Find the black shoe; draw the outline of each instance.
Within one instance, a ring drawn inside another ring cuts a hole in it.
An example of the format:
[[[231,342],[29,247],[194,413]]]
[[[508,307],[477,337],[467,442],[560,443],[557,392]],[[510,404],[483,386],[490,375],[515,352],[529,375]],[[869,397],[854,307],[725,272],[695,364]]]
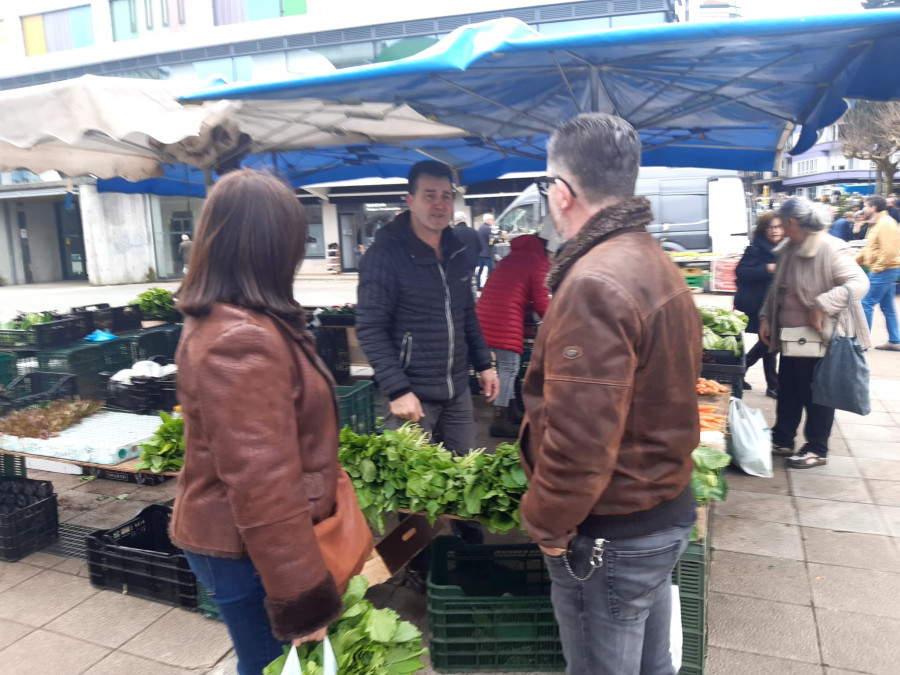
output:
[[[768,397],[777,400],[778,396],[778,392],[776,389],[768,388],[767,387],[765,394]]]
[[[495,406],[493,419],[490,428],[489,432],[491,436],[506,438],[518,438],[519,432],[519,426],[510,420],[507,407]]]
[[[743,382],[743,390],[752,390],[752,386],[745,380]]]

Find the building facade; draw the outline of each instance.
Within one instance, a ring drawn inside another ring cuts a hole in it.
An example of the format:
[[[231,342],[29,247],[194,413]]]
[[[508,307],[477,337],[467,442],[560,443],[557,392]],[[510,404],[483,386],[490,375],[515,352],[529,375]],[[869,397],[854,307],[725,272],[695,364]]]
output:
[[[231,81],[262,80],[395,59],[422,50],[459,26],[507,16],[515,17],[546,34],[665,23],[685,19],[682,0],[542,0],[459,0],[436,18],[434,5],[393,1],[372,3],[361,0],[7,0],[0,5],[0,89],[11,89],[93,74],[110,76],[176,80],[198,86],[215,75]],[[6,283],[32,283],[85,278],[96,284],[129,283],[180,276],[182,266],[176,251],[182,234],[192,233],[202,207],[202,199],[97,192],[92,180],[15,172],[0,176],[0,279]],[[405,184],[361,184],[349,186],[313,186],[301,196],[310,220],[310,240],[305,271],[320,272],[335,268],[328,256],[336,243],[340,270],[351,271],[378,228],[404,207]],[[508,185],[492,186],[457,203],[477,217],[487,211],[499,210],[517,195]]]

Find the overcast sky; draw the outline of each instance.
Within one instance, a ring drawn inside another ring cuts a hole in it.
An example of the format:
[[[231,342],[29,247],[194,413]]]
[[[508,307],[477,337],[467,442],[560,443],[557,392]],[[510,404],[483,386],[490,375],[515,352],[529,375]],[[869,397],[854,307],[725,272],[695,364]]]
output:
[[[861,0],[740,0],[741,13],[744,18],[772,18],[821,14],[863,12]]]

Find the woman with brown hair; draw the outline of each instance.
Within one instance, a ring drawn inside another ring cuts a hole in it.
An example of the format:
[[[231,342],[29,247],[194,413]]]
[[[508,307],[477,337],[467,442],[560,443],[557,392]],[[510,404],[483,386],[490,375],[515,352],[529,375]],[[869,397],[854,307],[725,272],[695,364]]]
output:
[[[179,308],[187,316],[176,359],[179,366],[178,395],[185,421],[185,464],[181,471],[171,526],[172,541],[185,551],[190,566],[216,604],[234,642],[240,675],[260,675],[266,665],[281,654],[283,643],[323,640],[327,626],[342,613],[341,592],[348,579],[326,564],[328,550],[322,548],[318,525],[336,518],[338,500],[349,481],[338,463],[338,415],[334,381],[316,354],[313,339],[305,329],[302,308],[293,297],[293,276],[305,256],[307,220],[299,202],[290,189],[276,178],[248,170],[228,173],[210,191],[193,244],[191,267],[179,294]],[[358,545],[344,552],[354,563],[355,574],[372,550],[368,528],[359,533]],[[359,513],[350,487],[350,503],[339,499],[343,513]]]
[[[776,256],[774,250],[784,237],[782,221],[776,212],[768,211],[759,216],[752,241],[745,251],[736,270],[737,291],[734,300],[734,307],[748,315],[747,333],[758,333],[759,321],[758,314],[774,277]],[[778,387],[777,366],[777,354],[770,352],[767,346],[760,340],[746,354],[746,369],[748,369],[762,358],[766,385],[766,395],[772,398],[777,398]],[[749,386],[745,381],[744,388],[749,390]]]

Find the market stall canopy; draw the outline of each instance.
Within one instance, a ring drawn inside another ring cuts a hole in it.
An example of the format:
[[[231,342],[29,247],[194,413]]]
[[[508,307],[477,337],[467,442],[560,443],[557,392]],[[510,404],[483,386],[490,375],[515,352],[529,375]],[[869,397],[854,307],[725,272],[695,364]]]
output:
[[[640,131],[644,146],[643,164],[760,170],[771,170],[796,124],[803,128],[793,152],[800,153],[814,145],[818,130],[836,121],[846,111],[846,99],[888,100],[900,95],[900,72],[892,65],[900,48],[900,9],[802,18],[681,24],[544,36],[516,19],[506,18],[459,28],[435,45],[406,59],[339,70],[332,73],[270,82],[209,86],[189,96],[185,100],[258,99],[289,101],[300,106],[311,100],[350,105],[371,102],[406,104],[420,114],[485,139],[517,139],[535,145],[560,122],[586,110],[613,113],[626,118]]]
[[[52,169],[71,175],[92,174],[101,178],[121,177],[133,181],[164,175],[161,163],[184,164],[201,169],[229,168],[249,154],[311,146],[376,142],[388,143],[421,137],[444,138],[464,135],[462,130],[431,121],[402,104],[372,102],[361,106],[308,101],[302,103],[266,102],[264,109],[252,102],[223,101],[185,106],[177,101],[183,85],[167,81],[87,76],[65,81],[0,92],[0,171],[24,168],[37,173]]]

